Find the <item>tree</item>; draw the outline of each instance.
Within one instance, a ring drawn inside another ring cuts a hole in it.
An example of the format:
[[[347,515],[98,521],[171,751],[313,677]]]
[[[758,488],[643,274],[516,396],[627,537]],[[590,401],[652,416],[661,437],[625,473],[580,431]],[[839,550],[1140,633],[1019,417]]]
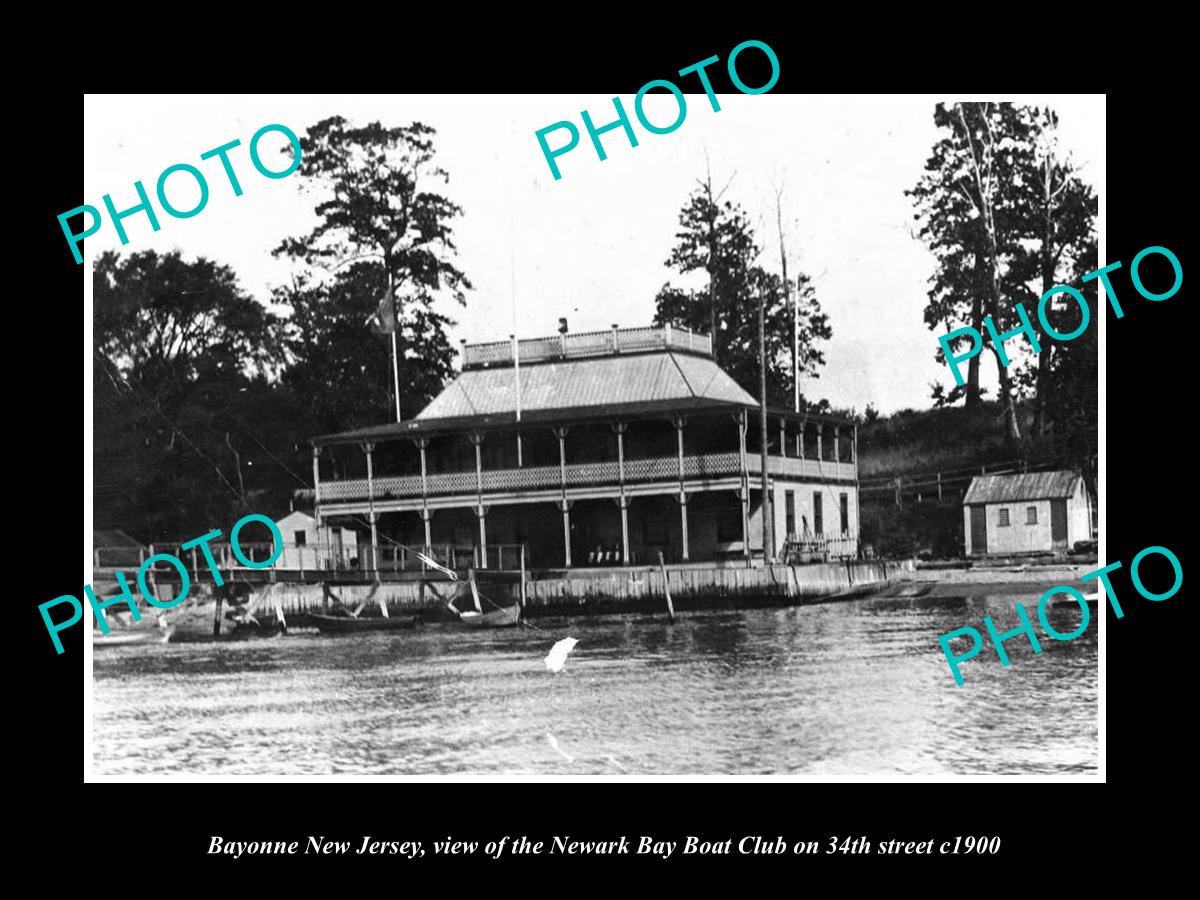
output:
[[[94,460],[97,527],[125,527],[149,540],[182,541],[229,523],[247,512],[271,513],[283,509],[295,483],[296,432],[306,427],[301,405],[268,378],[278,365],[278,322],[272,314],[243,292],[229,268],[203,258],[185,262],[177,251],[162,256],[146,250],[123,258],[112,252],[101,255],[94,271]]]
[[[959,103],[948,108],[940,102],[935,108],[934,121],[945,132],[935,146],[922,179],[910,194],[917,198],[917,218],[922,224],[921,235],[939,259],[939,269],[934,278],[925,320],[933,330],[950,329],[963,321],[980,331],[983,317],[990,315],[999,334],[1015,323],[1008,258],[1020,252],[1013,176],[1022,145],[1030,140],[1028,127],[1011,104]],[[996,359],[1000,399],[1010,440],[1021,439],[1012,372],[991,346]],[[978,368],[968,363],[967,405],[979,404]],[[956,399],[960,392],[954,391],[943,400]],[[945,361],[939,348],[939,362]]]
[[[428,402],[451,372],[454,353],[445,331],[453,322],[434,308],[435,300],[444,293],[465,304],[463,291],[472,285],[454,261],[455,248],[450,223],[462,209],[430,186],[450,181],[448,174],[434,163],[433,129],[420,123],[389,129],[377,122],[355,128],[337,116],[313,125],[301,140],[304,164],[299,171],[307,190],[319,198],[314,210],[320,222],[305,236],[286,240],[274,251],[310,266],[276,296],[293,310],[287,341],[291,362],[284,379],[311,399],[325,427],[338,429],[377,423],[393,390],[390,350],[369,327],[377,306],[394,302],[401,405],[412,413]]]
[[[764,303],[768,396],[770,404],[791,408],[792,314],[781,277],[754,264],[760,253],[752,229],[741,207],[728,201],[720,202],[723,191],[713,195],[710,177],[699,183],[680,211],[678,238],[665,265],[682,274],[700,270],[708,273],[708,284],[702,291],[664,284],[656,297],[655,324],[669,323],[712,335],[715,357],[729,374],[754,397],[759,394],[758,307],[760,297]],[[798,305],[799,373],[816,376],[825,359],[819,344],[832,336],[809,277],[799,272],[789,285]]]
[[[1041,296],[1057,285],[1082,286],[1082,276],[1097,268],[1097,242],[1094,225],[1099,205],[1094,191],[1079,179],[1073,160],[1059,147],[1057,114],[1049,108],[1021,107],[1016,110],[1023,130],[1033,138],[1019,146],[1013,185],[1017,213],[1016,224],[1024,239],[1010,266],[1016,301],[1023,302],[1030,314],[1041,348],[1032,371],[1018,372],[1026,391],[1035,394],[1032,433],[1039,437],[1046,434],[1050,420],[1047,411],[1052,403],[1051,374],[1069,344],[1058,342],[1047,335],[1036,312]],[[1060,307],[1053,300],[1044,310],[1055,332],[1071,333],[1082,320],[1076,304],[1068,300]]]

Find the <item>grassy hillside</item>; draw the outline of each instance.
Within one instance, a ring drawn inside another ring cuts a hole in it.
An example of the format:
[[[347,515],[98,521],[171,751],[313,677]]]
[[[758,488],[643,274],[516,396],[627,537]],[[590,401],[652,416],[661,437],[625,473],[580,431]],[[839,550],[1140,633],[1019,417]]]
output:
[[[1041,448],[1034,446],[1011,446],[1006,443],[1001,412],[997,403],[987,403],[973,410],[957,407],[919,411],[907,410],[859,426],[860,478],[867,479],[882,475],[892,476],[941,470],[951,470],[997,463],[1022,457],[1035,458]],[[1026,405],[1017,407],[1023,432],[1028,432],[1033,413]]]

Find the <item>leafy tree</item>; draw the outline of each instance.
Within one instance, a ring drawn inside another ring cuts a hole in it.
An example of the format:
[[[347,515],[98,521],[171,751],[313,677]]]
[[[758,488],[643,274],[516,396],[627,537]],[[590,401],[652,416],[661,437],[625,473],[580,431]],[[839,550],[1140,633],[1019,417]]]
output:
[[[1078,178],[1073,160],[1060,147],[1057,134],[1058,116],[1049,108],[1021,107],[1016,110],[1023,131],[1032,138],[1019,146],[1013,185],[1018,227],[1025,238],[1010,264],[1015,302],[1022,302],[1029,311],[1041,348],[1031,367],[1016,373],[1026,392],[1035,394],[1033,432],[1037,437],[1046,434],[1050,422],[1047,411],[1051,405],[1062,408],[1052,397],[1051,374],[1070,345],[1048,337],[1036,312],[1041,295],[1058,284],[1082,288],[1082,276],[1097,268],[1097,243],[1094,222],[1099,207],[1095,192]],[[1081,321],[1081,313],[1074,302],[1048,302],[1045,312],[1052,326],[1059,333],[1071,333]]]
[[[1007,331],[1016,320],[1011,300],[1009,258],[1020,252],[1020,234],[1013,187],[1015,167],[1022,143],[1029,140],[1028,129],[1011,104],[959,103],[949,107],[939,103],[935,108],[934,123],[943,130],[916,188],[908,193],[916,198],[922,238],[938,258],[939,268],[934,278],[925,317],[932,330],[951,330],[965,322],[980,331],[983,317],[990,315],[998,332]],[[997,366],[1000,399],[1010,440],[1021,439],[1013,374],[991,347]],[[978,367],[969,365],[965,395],[969,405],[979,404]],[[949,403],[965,392],[954,391],[934,398]],[[1010,347],[1005,349],[1010,359],[1020,355]],[[945,359],[939,348],[939,363]]]
[[[431,399],[451,372],[454,353],[445,331],[452,322],[433,307],[438,296],[447,293],[462,304],[470,282],[454,262],[455,247],[450,224],[462,209],[433,188],[450,176],[434,163],[433,129],[420,123],[388,129],[377,122],[353,128],[342,117],[331,117],[311,127],[301,141],[304,164],[299,171],[307,190],[319,198],[314,209],[319,222],[305,237],[286,239],[275,251],[309,266],[276,299],[292,308],[287,345],[292,360],[284,379],[312,401],[322,428],[339,429],[377,423],[392,405],[393,383],[390,345],[371,330],[372,315],[379,307],[385,319],[395,318],[402,408],[412,414]]]
[[[95,514],[98,527],[124,527],[149,540],[183,541],[216,527],[226,530],[232,520],[248,512],[275,513],[283,510],[296,481],[288,470],[299,463],[296,430],[305,427],[301,404],[267,379],[278,360],[278,323],[273,315],[242,291],[230,269],[204,258],[185,262],[177,251],[164,255],[146,251],[123,257],[111,252],[101,256],[94,271],[95,320],[93,353]]]
[[[683,274],[703,270],[709,275],[706,289],[695,290],[664,284],[656,298],[655,324],[669,323],[712,335],[715,357],[725,370],[755,398],[759,393],[758,304],[764,301],[768,403],[791,408],[792,311],[788,305],[781,277],[754,264],[761,251],[742,208],[712,192],[711,178],[703,180],[681,208],[677,241],[665,265]],[[819,343],[831,338],[831,331],[809,278],[801,272],[791,281],[790,292],[797,306],[799,325],[799,373],[815,377],[825,359]]]

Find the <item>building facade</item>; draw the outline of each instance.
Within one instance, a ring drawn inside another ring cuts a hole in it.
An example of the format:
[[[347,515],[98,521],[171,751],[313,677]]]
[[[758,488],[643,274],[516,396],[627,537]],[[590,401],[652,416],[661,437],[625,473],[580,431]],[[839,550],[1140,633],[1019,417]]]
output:
[[[415,549],[430,548],[433,556],[456,566],[514,568],[518,545],[527,548],[529,566],[548,568],[658,562],[747,561],[763,555],[764,503],[758,403],[715,363],[709,337],[669,326],[557,335],[529,340],[463,345],[462,372],[415,419],[315,439],[313,463],[319,521],[369,531],[375,567],[383,570],[413,567]],[[770,410],[767,453],[768,487],[778,557],[786,539],[821,547],[832,557],[856,556],[859,532],[855,426],[833,417]]]
[[[1092,518],[1090,498],[1082,477],[1071,471],[1051,471],[1037,473],[976,476],[964,496],[965,549],[968,556],[1001,555],[1047,552],[1068,552],[1076,542],[1090,539]]]

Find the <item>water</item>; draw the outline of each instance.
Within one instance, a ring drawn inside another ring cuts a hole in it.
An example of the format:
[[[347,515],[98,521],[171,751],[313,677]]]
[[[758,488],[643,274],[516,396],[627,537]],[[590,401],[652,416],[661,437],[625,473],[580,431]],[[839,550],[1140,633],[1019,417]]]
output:
[[[244,642],[120,646],[95,650],[94,746],[96,774],[149,776],[158,773],[245,775],[333,774],[638,775],[798,773],[819,776],[1089,773],[1097,767],[1097,622],[1073,642],[1042,640],[1043,652],[1034,656],[1024,637],[1007,642],[1013,665],[1004,670],[989,647],[963,667],[966,684],[957,688],[936,641],[939,634],[993,616],[1000,630],[1016,626],[1013,602],[1037,600],[1038,587],[940,587],[924,598],[886,597],[791,608],[683,614],[673,623],[635,615],[535,621],[541,632],[524,628],[485,632],[430,625],[412,632],[343,637],[300,634]],[[580,640],[561,674],[547,673],[542,661],[554,641],[569,634]],[[1075,630],[1081,613],[1073,606],[1051,612],[1050,621],[1062,634]]]

